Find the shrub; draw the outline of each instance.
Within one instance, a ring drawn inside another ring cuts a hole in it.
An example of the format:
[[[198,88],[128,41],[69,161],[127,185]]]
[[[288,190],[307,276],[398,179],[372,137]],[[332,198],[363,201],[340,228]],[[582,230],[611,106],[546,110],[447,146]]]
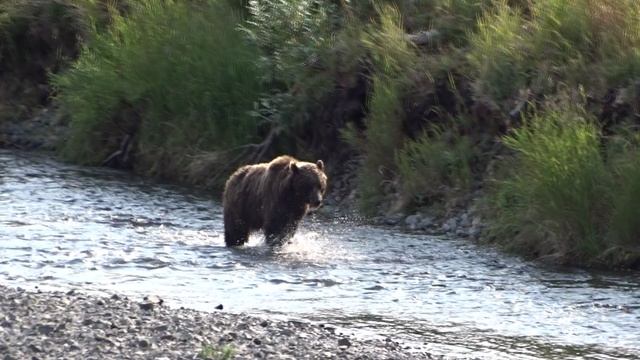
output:
[[[634,247],[640,244],[640,225],[637,220],[640,215],[640,210],[637,205],[640,200],[640,135],[634,127],[622,126],[609,138],[608,155],[610,173],[613,178],[613,189],[612,210],[607,237],[610,244],[626,247]]]
[[[413,198],[413,203],[422,204],[426,202],[440,201],[445,198],[464,193],[470,189],[472,177],[470,164],[474,156],[474,152],[470,140],[466,137],[457,136],[447,132],[437,131],[433,136],[425,133],[416,140],[408,141],[396,155],[396,159],[402,192]]]
[[[230,360],[234,358],[235,349],[231,345],[219,346],[215,346],[207,343],[203,343],[202,348],[198,354],[198,358],[208,360]]]
[[[48,73],[58,73],[77,57],[81,46],[81,40],[87,36],[92,5],[89,1],[73,0],[2,0],[0,4],[0,121],[11,117],[22,120],[29,117],[34,110],[49,103],[50,90],[48,80]]]
[[[603,247],[602,241],[608,217],[608,205],[611,190],[607,170],[601,153],[599,131],[592,121],[584,115],[567,110],[551,110],[543,115],[536,116],[525,125],[504,138],[504,143],[517,154],[506,179],[498,182],[493,201],[494,210],[492,232],[503,242],[513,242],[511,246],[529,248],[534,254],[545,255],[554,252],[573,255],[582,258],[596,255]]]
[[[373,80],[372,94],[369,103],[369,114],[367,118],[367,127],[362,138],[354,134],[355,128],[347,132],[347,140],[357,147],[359,151],[366,155],[358,176],[358,187],[361,193],[360,200],[360,208],[366,215],[374,215],[386,194],[394,190],[384,185],[391,181],[396,170],[395,153],[402,145],[403,139],[400,122],[403,117],[403,112],[401,98],[402,92],[398,84],[385,77],[376,76]]]
[[[494,0],[437,0],[435,8],[436,15],[433,20],[433,25],[435,29],[442,32],[445,40],[456,46],[462,46],[467,45],[468,38],[469,33],[475,30],[480,18],[484,11],[489,11],[494,4]]]
[[[262,91],[258,69],[254,61],[258,55],[256,49],[247,43],[237,28],[239,18],[225,4],[214,1],[189,2],[156,0],[147,0],[133,4],[127,18],[116,14],[108,31],[94,34],[94,40],[84,48],[81,57],[67,73],[53,77],[60,93],[59,99],[71,117],[71,137],[62,150],[66,158],[83,163],[98,163],[117,149],[125,135],[136,135],[139,159],[147,170],[156,168],[160,173],[167,157],[175,159],[199,151],[232,148],[256,139],[258,122],[247,114]]]
[[[332,21],[336,20],[335,7],[328,1],[293,0],[289,1],[271,0],[250,0],[247,5],[251,16],[243,29],[263,52],[264,56],[260,58],[260,63],[267,77],[267,81],[275,85],[279,83],[289,86],[296,82],[296,78],[304,69],[305,64],[317,57],[319,52],[330,44],[333,27]]]
[[[357,131],[352,127],[344,136],[365,155],[364,162],[359,172],[360,208],[365,214],[372,215],[376,213],[383,198],[394,191],[392,182],[397,170],[394,154],[402,147],[404,140],[402,125],[404,114],[402,101],[408,76],[416,71],[417,57],[415,50],[406,38],[402,27],[401,16],[397,8],[386,6],[378,9],[379,21],[368,26],[363,35],[362,41],[371,58],[373,65],[372,87],[369,100],[365,128],[362,138],[353,132]]]
[[[525,38],[522,32],[523,20],[520,13],[503,2],[493,11],[487,12],[478,22],[477,31],[471,34],[469,40],[471,47],[468,57],[477,86],[476,91],[480,94],[487,94],[495,100],[501,100],[507,98],[526,85],[527,57],[527,50],[525,46]]]

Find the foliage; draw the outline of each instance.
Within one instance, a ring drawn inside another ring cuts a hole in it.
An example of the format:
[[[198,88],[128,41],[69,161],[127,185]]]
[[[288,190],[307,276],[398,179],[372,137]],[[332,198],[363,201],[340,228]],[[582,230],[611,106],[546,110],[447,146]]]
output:
[[[586,115],[568,110],[553,110],[541,115],[536,116],[525,125],[504,138],[504,143],[516,152],[516,159],[507,178],[498,182],[494,200],[493,232],[503,241],[510,241],[517,234],[514,246],[528,248],[540,255],[556,252],[575,255],[579,258],[596,255],[602,248],[603,228],[606,224],[610,189],[608,174],[600,149],[599,130]]]
[[[401,89],[398,84],[384,77],[374,77],[372,94],[369,104],[369,114],[367,120],[367,127],[364,133],[364,139],[351,135],[350,139],[360,139],[356,142],[352,141],[366,157],[359,174],[359,188],[361,192],[360,207],[366,214],[375,214],[378,206],[384,197],[384,183],[390,181],[395,171],[395,152],[402,146],[403,138],[399,121],[403,116],[403,112],[401,100]]]
[[[402,97],[406,81],[407,72],[413,71],[417,63],[417,56],[414,49],[404,36],[400,14],[397,8],[387,6],[378,9],[379,21],[370,25],[363,34],[362,42],[369,53],[375,73],[372,79],[372,88],[368,106],[368,114],[366,120],[366,128],[361,138],[354,133],[354,127],[347,131],[344,136],[366,156],[359,174],[360,207],[366,214],[374,214],[385,195],[384,184],[391,181],[396,171],[395,154],[403,145],[402,121],[404,114],[402,106]]]
[[[471,48],[468,56],[478,88],[477,92],[481,94],[489,94],[493,99],[501,100],[512,95],[519,89],[526,85],[526,61],[527,57],[524,38],[520,31],[523,25],[522,16],[502,1],[495,12],[490,12],[478,21],[478,31],[470,35]]]
[[[625,85],[628,79],[640,75],[640,62],[638,55],[640,51],[640,5],[637,1],[621,0],[539,0],[531,2],[515,2],[499,1],[495,7],[486,7],[483,17],[478,21],[477,30],[469,35],[470,46],[469,59],[478,94],[489,94],[495,100],[503,100],[517,95],[517,91],[525,87],[530,87],[536,91],[551,94],[558,90],[558,83],[575,88],[582,85],[596,92],[603,87]]]
[[[202,348],[197,357],[208,360],[229,360],[233,359],[234,355],[234,348],[230,345],[221,346],[221,347],[210,345],[212,344],[203,344]]]
[[[431,203],[435,201],[440,201],[444,198],[462,194],[469,190],[472,178],[471,168],[470,164],[474,156],[474,150],[469,137],[456,135],[451,132],[435,131],[433,135],[425,133],[416,140],[408,141],[396,155],[396,160],[402,190],[407,196],[411,196],[416,203]]]
[[[634,247],[640,245],[640,224],[637,220],[640,215],[640,209],[637,205],[640,200],[640,137],[636,128],[624,127],[610,138],[609,152],[610,172],[613,178],[614,186],[612,204],[612,210],[607,239],[610,244],[618,244],[619,246]]]
[[[479,20],[483,12],[491,9],[494,5],[495,1],[491,0],[436,0],[436,5],[434,10],[436,14],[433,20],[433,24],[434,28],[442,32],[445,40],[451,43],[455,46],[465,46],[469,40],[468,33],[474,30],[480,24]]]
[[[82,55],[69,71],[53,78],[60,94],[59,99],[71,116],[71,135],[63,150],[66,158],[83,163],[97,163],[118,148],[123,136],[136,134],[140,158],[149,170],[163,160],[166,153],[188,154],[200,150],[212,150],[229,148],[249,142],[256,137],[258,123],[247,114],[261,92],[258,69],[254,62],[257,50],[245,42],[241,33],[236,30],[238,18],[229,8],[215,1],[190,2],[154,0],[136,2],[127,17],[116,14],[108,31],[95,33],[93,41],[83,49]]]
[[[281,83],[291,86],[303,70],[304,65],[319,55],[319,51],[327,46],[331,39],[332,22],[335,9],[329,1],[295,0],[288,1],[272,0],[249,0],[248,7],[251,17],[243,29],[264,54],[260,59],[261,64],[269,82]]]

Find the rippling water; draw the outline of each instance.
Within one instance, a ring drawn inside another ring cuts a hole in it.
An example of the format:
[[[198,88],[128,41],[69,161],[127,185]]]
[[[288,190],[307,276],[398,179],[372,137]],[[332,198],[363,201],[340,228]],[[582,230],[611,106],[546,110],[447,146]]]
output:
[[[41,155],[0,150],[0,282],[11,285],[56,288],[80,286],[89,291],[123,292],[133,295],[157,294],[173,305],[209,310],[222,303],[226,311],[298,317],[355,329],[360,336],[381,335],[403,340],[439,354],[485,358],[576,358],[636,358],[640,352],[640,281],[637,274],[617,274],[540,267],[464,241],[403,233],[387,229],[358,225],[343,219],[333,221],[307,220],[291,244],[280,251],[271,251],[256,234],[244,249],[226,249],[223,242],[221,207],[206,194],[190,192],[185,189],[152,183],[120,172],[64,165]]]

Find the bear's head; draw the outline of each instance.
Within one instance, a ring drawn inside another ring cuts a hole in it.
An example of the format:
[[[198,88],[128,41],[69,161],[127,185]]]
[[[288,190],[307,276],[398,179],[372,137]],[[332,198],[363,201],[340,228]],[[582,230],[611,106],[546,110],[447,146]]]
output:
[[[310,208],[314,209],[319,207],[323,200],[327,185],[327,177],[324,171],[324,164],[322,160],[319,160],[315,163],[298,161],[289,163],[292,174],[291,183],[294,198],[300,201]]]

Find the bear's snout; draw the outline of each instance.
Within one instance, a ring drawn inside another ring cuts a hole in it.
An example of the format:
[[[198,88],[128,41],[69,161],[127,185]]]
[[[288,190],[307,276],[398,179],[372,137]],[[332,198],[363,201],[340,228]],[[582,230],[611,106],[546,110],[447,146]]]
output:
[[[312,197],[309,204],[311,208],[317,208],[321,206],[323,200],[323,196],[321,192],[319,191],[317,191]]]

